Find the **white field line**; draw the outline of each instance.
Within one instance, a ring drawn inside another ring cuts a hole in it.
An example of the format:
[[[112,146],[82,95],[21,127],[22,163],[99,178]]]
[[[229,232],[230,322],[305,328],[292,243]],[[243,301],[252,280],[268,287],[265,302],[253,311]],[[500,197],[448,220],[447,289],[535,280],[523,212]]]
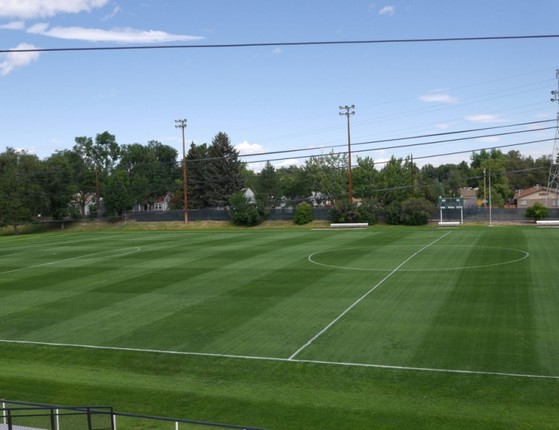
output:
[[[333,366],[341,366],[382,369],[438,373],[496,376],[532,379],[544,379],[559,380],[559,375],[540,375],[505,372],[497,372],[455,369],[426,368],[420,367],[403,366],[332,361],[300,359],[254,356],[227,354],[192,352],[149,349],[109,346],[103,346],[46,342],[0,339],[0,343],[43,346],[53,347],[74,348],[141,353],[169,355],[192,356],[248,360],[290,363],[302,363]]]
[[[451,233],[453,231],[449,231],[432,242],[426,245],[417,251],[405,260],[364,294],[354,302],[339,315],[320,331],[296,351],[289,357],[289,361],[293,359],[300,353],[310,345],[318,338],[328,330],[349,312],[375,290],[393,275],[408,262],[423,251],[436,243]]]
[[[133,248],[124,248],[115,250],[105,251],[68,258],[67,259],[57,260],[45,263],[29,266],[23,267],[2,272],[0,272],[0,275],[31,269],[43,267],[65,262],[81,259],[94,256],[101,254],[113,253],[116,252],[131,249],[131,251],[116,256],[118,257],[123,256],[133,253],[139,252],[143,249],[139,247],[135,247]],[[111,257],[110,255],[105,258]]]

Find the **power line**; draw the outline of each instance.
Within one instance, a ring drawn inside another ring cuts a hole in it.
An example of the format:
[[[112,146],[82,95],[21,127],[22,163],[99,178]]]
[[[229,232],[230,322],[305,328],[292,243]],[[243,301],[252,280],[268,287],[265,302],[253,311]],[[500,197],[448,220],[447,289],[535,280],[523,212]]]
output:
[[[483,36],[463,37],[427,38],[395,39],[349,40],[341,41],[310,41],[288,42],[261,42],[245,43],[223,44],[201,44],[179,45],[144,45],[122,46],[98,47],[76,47],[42,48],[6,49],[0,50],[0,53],[14,53],[37,52],[41,53],[52,52],[107,51],[140,50],[179,49],[214,49],[219,48],[223,49],[261,47],[300,46],[322,46],[345,45],[388,44],[429,43],[461,42],[474,41],[502,41],[536,39],[554,39],[559,38],[559,34],[544,34],[542,35]]]
[[[352,146],[357,146],[369,144],[375,144],[418,139],[452,135],[482,131],[486,131],[499,129],[516,127],[540,124],[557,121],[553,119],[519,123],[501,126],[495,126],[454,131],[400,137],[352,143]],[[290,153],[315,151],[325,149],[332,149],[346,146],[344,145],[330,145],[311,148],[303,148],[287,150],[282,150],[240,155],[243,158],[251,157],[272,155]],[[461,138],[458,140],[464,140],[499,136],[527,132],[547,130],[556,127],[548,127],[538,129],[505,133],[481,135]],[[411,146],[426,145],[437,143],[445,143],[453,140],[441,140],[441,141],[421,143],[417,144],[390,146],[371,149],[372,150],[383,150],[388,149],[403,148]]]

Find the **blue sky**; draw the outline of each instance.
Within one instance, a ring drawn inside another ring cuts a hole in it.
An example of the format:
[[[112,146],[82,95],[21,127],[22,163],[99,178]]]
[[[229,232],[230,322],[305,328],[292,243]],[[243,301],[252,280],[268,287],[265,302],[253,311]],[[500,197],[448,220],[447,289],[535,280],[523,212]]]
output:
[[[419,165],[469,161],[470,153],[448,156],[435,155],[547,139],[541,143],[500,149],[505,152],[513,149],[534,157],[552,154],[555,131],[532,129],[555,126],[555,122],[496,130],[492,133],[533,130],[527,133],[411,147],[378,150],[385,146],[434,141],[430,139],[370,144],[363,142],[556,119],[558,105],[550,102],[550,91],[557,89],[556,70],[559,66],[559,38],[538,39],[412,43],[352,44],[317,46],[268,46],[262,47],[6,53],[0,54],[0,148],[13,147],[45,157],[74,145],[75,136],[93,136],[106,130],[115,135],[119,144],[144,143],[154,139],[181,150],[181,131],[175,128],[175,119],[187,118],[186,142],[209,143],[218,132],[225,131],[242,154],[309,148],[306,152],[243,158],[247,161],[286,158],[273,164],[304,163],[300,156],[344,150],[347,140],[346,118],[339,115],[339,105],[355,105],[355,115],[351,116],[351,137],[354,156],[370,156],[380,164],[391,156],[404,157],[413,154]],[[559,1],[555,0],[277,0],[0,0],[0,49],[111,47],[335,41],[547,35],[558,34]]]

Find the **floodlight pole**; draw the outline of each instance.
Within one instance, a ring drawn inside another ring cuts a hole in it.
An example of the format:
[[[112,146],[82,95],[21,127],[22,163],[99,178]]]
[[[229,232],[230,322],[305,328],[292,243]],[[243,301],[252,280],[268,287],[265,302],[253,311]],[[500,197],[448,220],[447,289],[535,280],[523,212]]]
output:
[[[182,159],[183,181],[183,200],[184,210],[183,208],[184,216],[184,223],[187,224],[188,222],[188,206],[187,183],[187,168],[186,163],[185,140],[185,129],[187,126],[187,119],[181,119],[175,120],[176,126],[174,127],[182,129]]]
[[[339,106],[340,111],[338,115],[345,115],[347,118],[347,129],[348,151],[348,198],[350,205],[353,201],[352,192],[352,170],[351,149],[350,126],[350,116],[355,114],[354,108],[356,107],[353,105],[350,106],[346,105],[344,106]]]

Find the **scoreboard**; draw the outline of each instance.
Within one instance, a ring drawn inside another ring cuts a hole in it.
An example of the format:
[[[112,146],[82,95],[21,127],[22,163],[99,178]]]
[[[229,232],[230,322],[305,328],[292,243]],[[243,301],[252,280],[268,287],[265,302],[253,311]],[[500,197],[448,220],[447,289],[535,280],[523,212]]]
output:
[[[463,209],[464,205],[464,198],[462,197],[439,197],[439,209]]]

